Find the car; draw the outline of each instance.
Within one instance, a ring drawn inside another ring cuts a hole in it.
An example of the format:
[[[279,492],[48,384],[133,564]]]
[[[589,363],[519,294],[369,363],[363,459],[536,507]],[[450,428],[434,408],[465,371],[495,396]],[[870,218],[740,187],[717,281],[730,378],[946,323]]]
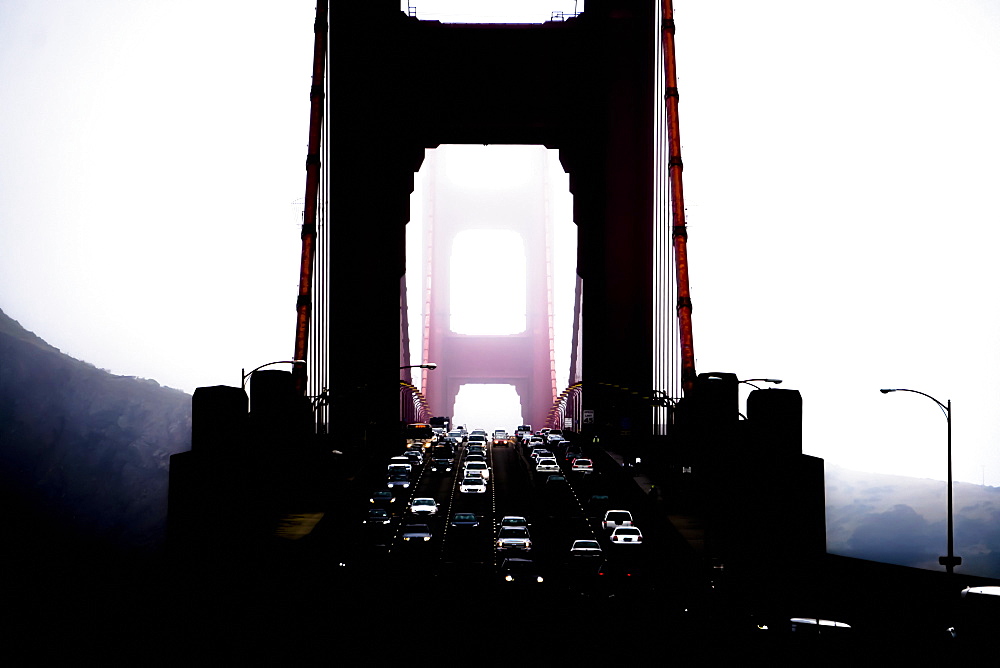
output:
[[[553,429],[549,431],[547,438],[548,443],[555,445],[558,444],[564,440],[563,436],[561,431]]]
[[[433,449],[437,449],[441,448],[449,450],[453,454],[455,450],[460,443],[458,440],[451,437],[444,437],[437,442],[433,448]]]
[[[526,551],[530,551],[532,544],[527,527],[501,527],[498,533],[496,544],[497,549],[518,549]]]
[[[407,523],[402,530],[402,536],[404,541],[421,541],[426,542],[431,540],[432,534],[430,528],[427,524]]]
[[[458,512],[454,514],[450,524],[453,527],[479,527],[479,520],[475,513],[467,512]]]
[[[602,555],[602,548],[597,540],[589,539],[574,540],[570,549],[570,555],[573,557],[593,557]]]
[[[400,475],[404,475],[409,479],[412,473],[412,464],[392,463],[387,467],[387,476]]]
[[[449,472],[452,470],[454,464],[452,457],[434,457],[431,459],[430,466],[432,472],[442,471]]]
[[[453,430],[447,433],[447,438],[455,439],[456,442],[461,443],[465,442],[465,435],[463,431],[459,430]]]
[[[540,458],[553,458],[556,456],[552,452],[546,449],[540,448],[536,448],[530,453],[530,457],[536,461]]]
[[[633,587],[642,583],[642,570],[628,560],[623,561],[619,560],[603,560],[601,564],[596,568],[595,573],[598,579],[606,585],[614,587],[621,587],[627,583]]]
[[[582,457],[582,451],[577,447],[568,447],[564,453],[564,460],[566,461],[573,462],[578,458]]]
[[[464,470],[466,473],[470,471],[478,471],[482,472],[483,478],[488,480],[490,476],[490,470],[488,465],[484,462],[478,462],[474,461],[465,463]]]
[[[549,473],[558,472],[561,470],[557,462],[554,458],[539,458],[536,462],[535,470],[539,473]]]
[[[585,458],[577,458],[572,462],[571,471],[577,473],[592,473],[594,469],[592,460]]]
[[[602,528],[606,530],[620,527],[633,525],[633,518],[629,510],[614,509],[606,511],[602,524]]]
[[[524,516],[511,515],[507,515],[502,517],[497,527],[522,527],[527,528],[530,524]]]
[[[565,486],[567,483],[566,477],[561,474],[551,474],[546,477],[545,486],[548,488],[559,488]]]
[[[477,476],[478,477],[464,477],[459,486],[459,491],[463,493],[484,493],[487,491],[487,487],[485,479]]]
[[[642,544],[642,535],[640,529],[634,526],[619,526],[613,530],[610,541],[614,544]]]
[[[610,498],[605,494],[592,494],[587,502],[588,512],[596,516],[607,510],[610,504]]]
[[[417,497],[412,500],[410,504],[410,512],[414,514],[435,515],[438,510],[438,505],[435,499],[427,497]]]
[[[481,445],[474,444],[467,447],[465,452],[466,456],[475,455],[486,456],[486,448]]]
[[[494,446],[498,446],[500,447],[509,445],[511,440],[512,440],[505,430],[495,430],[494,433],[492,442]]]
[[[540,584],[544,582],[544,578],[536,563],[529,559],[519,558],[505,558],[501,564],[499,571],[502,581],[515,584]]]
[[[411,483],[409,474],[405,473],[393,473],[388,476],[387,483],[387,488],[402,487],[405,489],[409,488]]]
[[[486,459],[484,455],[478,454],[468,454],[465,458],[465,463],[472,462],[481,462],[486,463]]]
[[[422,464],[424,460],[422,452],[418,450],[408,450],[405,455],[412,465],[418,465]]]
[[[390,504],[395,502],[395,498],[391,490],[375,490],[370,498],[370,503],[376,506],[382,507],[386,507]]]
[[[370,508],[367,517],[363,522],[366,524],[388,524],[391,519],[389,512],[383,508]]]

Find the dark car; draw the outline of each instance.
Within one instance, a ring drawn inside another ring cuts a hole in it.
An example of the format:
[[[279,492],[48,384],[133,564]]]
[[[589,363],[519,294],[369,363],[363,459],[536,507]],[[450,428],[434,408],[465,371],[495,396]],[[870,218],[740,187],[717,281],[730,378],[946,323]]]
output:
[[[536,563],[530,559],[518,558],[507,558],[503,560],[499,569],[499,574],[501,582],[510,583],[517,585],[536,585],[544,582],[544,578]]]
[[[370,503],[374,505],[372,506],[385,508],[390,507],[391,504],[395,502],[395,498],[392,491],[387,489],[375,490],[370,498]]]
[[[403,540],[409,542],[425,542],[430,540],[432,536],[432,532],[427,524],[422,524],[408,523],[403,527],[402,534]]]
[[[587,503],[589,513],[595,515],[601,515],[610,508],[610,500],[608,496],[603,494],[592,494]]]
[[[435,447],[432,451],[430,465],[432,471],[451,471],[454,466],[454,455],[451,448],[443,447]]]
[[[474,513],[468,512],[458,512],[454,514],[450,524],[452,527],[461,528],[471,528],[479,526],[479,519]]]
[[[560,489],[565,487],[567,483],[565,476],[560,474],[551,474],[546,479],[545,484],[546,488],[555,489]]]
[[[404,473],[393,473],[388,476],[387,483],[388,488],[398,487],[409,488],[411,483],[409,474]]]
[[[363,521],[367,524],[387,524],[390,522],[391,516],[385,508],[379,508],[377,507],[369,509],[367,518]]]
[[[565,450],[564,455],[564,460],[567,461],[572,462],[574,459],[582,457],[582,450],[577,446],[570,446]]]

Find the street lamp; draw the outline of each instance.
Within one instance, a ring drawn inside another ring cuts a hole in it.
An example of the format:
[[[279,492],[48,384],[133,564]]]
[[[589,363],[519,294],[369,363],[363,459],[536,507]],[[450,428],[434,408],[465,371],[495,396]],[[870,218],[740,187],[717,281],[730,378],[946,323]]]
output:
[[[265,367],[277,364],[305,364],[307,360],[285,360],[266,363],[255,368],[248,373],[243,369],[241,369],[242,375],[242,382],[241,387],[245,389],[246,382],[253,373]]]
[[[738,383],[751,385],[753,387],[757,389],[762,389],[755,385],[754,385],[752,381],[761,382],[765,382],[775,384],[780,384],[783,382],[781,379],[759,378],[750,378],[752,379],[740,380],[739,379]]]
[[[950,574],[954,572],[954,566],[961,565],[962,559],[954,555],[953,496],[952,465],[951,411],[951,402],[949,398],[946,405],[926,393],[910,389],[897,388],[893,389],[879,389],[882,394],[899,391],[916,393],[931,399],[942,411],[946,417],[947,427],[947,494],[948,534],[947,538],[948,546],[948,554],[939,558],[939,564],[946,566],[946,571]]]
[[[426,363],[425,364],[402,366],[399,367],[400,370],[411,368],[419,368],[432,370],[437,368],[437,363]]]

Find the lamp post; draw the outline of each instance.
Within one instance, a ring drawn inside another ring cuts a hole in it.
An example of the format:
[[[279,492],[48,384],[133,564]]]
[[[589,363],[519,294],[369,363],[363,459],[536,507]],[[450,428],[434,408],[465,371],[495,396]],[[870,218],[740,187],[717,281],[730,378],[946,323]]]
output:
[[[241,369],[242,375],[241,387],[245,389],[245,386],[247,381],[253,373],[268,366],[279,364],[305,364],[307,360],[296,359],[298,360],[283,360],[266,363],[255,368],[248,373],[243,369]]]
[[[952,464],[951,412],[951,403],[950,399],[944,404],[928,394],[916,390],[900,388],[892,389],[879,389],[882,394],[899,391],[916,393],[931,399],[942,411],[946,417],[947,427],[947,528],[947,556],[939,557],[939,564],[946,566],[946,571],[950,574],[954,572],[954,566],[961,565],[962,559],[954,555],[953,495]]]
[[[429,417],[430,414],[426,399],[423,395],[416,387],[411,384],[411,378],[408,372],[401,381],[401,387],[410,390],[413,403],[413,408],[417,420],[426,419],[421,417],[422,413]],[[435,370],[438,364],[431,362],[421,364],[400,366],[401,371],[415,368],[420,369]],[[409,419],[408,412],[401,403],[400,410],[400,417],[401,421],[405,421]]]
[[[739,379],[738,383],[743,384],[747,384],[757,389],[762,389],[757,386],[753,384],[753,381],[758,382],[765,382],[775,384],[780,384],[783,382],[781,379],[761,378],[750,378],[752,379],[740,380]]]

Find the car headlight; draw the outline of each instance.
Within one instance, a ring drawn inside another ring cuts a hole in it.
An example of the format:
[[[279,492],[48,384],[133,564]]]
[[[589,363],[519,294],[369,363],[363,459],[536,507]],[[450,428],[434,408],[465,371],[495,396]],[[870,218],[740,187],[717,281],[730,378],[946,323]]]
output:
[[[514,580],[513,576],[509,574],[508,573],[505,577],[505,581],[506,581],[510,582]]]
[[[544,579],[543,578],[542,576],[538,576],[536,579],[536,580],[538,583],[542,583]]]
[[[425,542],[430,540],[431,539],[430,536],[425,536],[423,539]]]

